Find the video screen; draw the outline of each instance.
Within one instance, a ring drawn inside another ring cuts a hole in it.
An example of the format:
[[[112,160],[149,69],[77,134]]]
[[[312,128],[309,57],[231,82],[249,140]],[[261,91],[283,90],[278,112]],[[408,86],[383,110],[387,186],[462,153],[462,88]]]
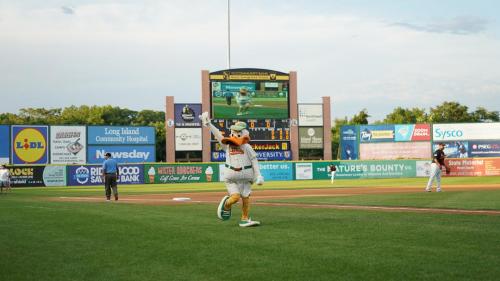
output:
[[[213,119],[237,119],[241,118],[250,119],[264,119],[268,118],[279,119],[287,119],[289,116],[289,108],[288,104],[289,88],[288,82],[267,82],[211,82],[211,89],[212,115]]]

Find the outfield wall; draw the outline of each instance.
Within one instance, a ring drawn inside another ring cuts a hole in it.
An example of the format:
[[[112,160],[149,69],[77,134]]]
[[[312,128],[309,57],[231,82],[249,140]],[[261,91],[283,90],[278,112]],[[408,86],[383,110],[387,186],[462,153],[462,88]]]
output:
[[[431,161],[425,160],[376,160],[358,161],[336,160],[337,161],[283,162],[259,162],[261,171],[266,181],[315,180],[325,180],[331,178],[327,171],[329,165],[334,164],[337,168],[336,179],[401,178],[429,177]],[[224,174],[225,168],[223,163],[154,163],[136,164],[119,164],[120,173],[119,184],[138,184],[203,183],[224,181]],[[9,167],[12,176],[11,181],[13,187],[75,186],[103,185],[101,176],[102,170],[101,165],[19,165]],[[500,176],[500,158],[468,158],[464,159],[445,159],[451,170],[450,175],[443,174],[444,177],[448,176]]]

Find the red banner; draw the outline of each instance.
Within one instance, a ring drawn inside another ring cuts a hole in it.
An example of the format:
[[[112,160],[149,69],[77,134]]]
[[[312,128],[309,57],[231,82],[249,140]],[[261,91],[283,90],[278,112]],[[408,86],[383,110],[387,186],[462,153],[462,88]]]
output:
[[[450,167],[450,176],[500,176],[500,158],[493,158],[489,159],[481,158],[482,159],[474,158],[470,158],[466,159],[445,159],[446,164]]]

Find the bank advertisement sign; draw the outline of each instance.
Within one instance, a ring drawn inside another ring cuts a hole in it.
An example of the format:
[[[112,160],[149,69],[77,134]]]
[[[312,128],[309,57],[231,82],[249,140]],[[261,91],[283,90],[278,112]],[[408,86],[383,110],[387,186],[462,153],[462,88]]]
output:
[[[395,135],[395,128],[392,124],[390,125],[361,125],[359,129],[360,131],[360,142],[390,142],[394,141]]]
[[[66,166],[43,166],[40,165],[36,166],[23,166],[13,167],[9,168],[11,176],[11,187],[34,187],[57,186],[66,186]]]
[[[360,160],[382,160],[405,159],[431,159],[431,142],[388,142],[386,143],[364,143],[360,144]]]
[[[175,128],[175,151],[202,151],[202,128]]]
[[[201,127],[201,122],[199,116],[202,112],[202,104],[174,104],[174,117],[175,127]]]
[[[322,104],[298,104],[298,125],[301,126],[323,126],[323,108]]]
[[[104,157],[105,153],[110,152],[113,158],[119,163],[134,163],[155,162],[155,145],[145,145],[143,146],[89,146],[87,150],[88,151],[87,158],[88,163],[95,164],[101,164],[105,159]]]
[[[431,141],[431,133],[432,133],[430,124],[406,124],[402,125],[395,125],[395,142],[416,141]]]
[[[48,126],[35,126],[11,125],[12,161],[13,164],[47,164],[49,156]]]
[[[188,183],[211,182],[219,182],[219,164],[208,164],[202,163],[200,164],[145,164],[145,183],[154,183],[158,184],[171,183]]]
[[[86,126],[50,126],[50,144],[51,164],[86,164]]]
[[[341,157],[342,160],[358,160],[358,135],[357,126],[347,125],[341,127],[340,137]]]
[[[0,125],[0,164],[6,164],[10,163],[10,137],[9,135],[10,129],[8,125]]]
[[[102,165],[77,165],[73,166],[68,166],[68,185],[71,186],[104,185],[102,177]],[[138,164],[122,164],[118,166],[119,170],[119,176],[116,181],[120,184],[144,184],[144,165]]]
[[[88,145],[138,145],[155,144],[155,127],[144,127],[122,126],[88,126]]]
[[[304,149],[322,149],[323,147],[323,127],[299,127],[299,148]]]
[[[337,168],[335,178],[340,179],[376,178],[385,178],[416,177],[416,168],[415,161],[409,160],[382,160],[378,161],[346,161],[324,162],[313,162],[314,179],[330,179],[327,172],[329,164],[334,164]]]
[[[489,140],[500,139],[500,123],[455,123],[453,124],[433,124],[433,140],[437,142],[438,141],[471,140]]]

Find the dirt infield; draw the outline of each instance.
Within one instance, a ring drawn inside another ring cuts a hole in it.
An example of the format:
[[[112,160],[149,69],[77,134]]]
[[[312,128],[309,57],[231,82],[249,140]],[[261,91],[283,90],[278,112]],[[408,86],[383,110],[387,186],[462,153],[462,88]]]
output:
[[[450,209],[426,208],[400,207],[362,206],[352,205],[320,204],[284,203],[275,203],[261,202],[272,199],[279,199],[309,197],[326,196],[345,196],[367,194],[411,193],[423,192],[423,188],[409,187],[354,187],[350,188],[333,188],[311,189],[269,190],[256,190],[252,192],[252,201],[257,205],[261,205],[281,207],[285,206],[289,207],[312,208],[347,209],[399,212],[451,213],[458,214],[475,214],[500,215],[500,211],[490,210],[472,210]],[[150,194],[121,196],[119,203],[143,204],[152,205],[179,204],[216,204],[227,192],[193,192],[190,193]],[[500,189],[500,184],[493,185],[483,185],[479,186],[471,185],[453,185],[444,187],[444,192],[451,191],[466,191],[495,190]],[[59,201],[90,202],[103,202],[103,197],[60,197],[52,199]]]

